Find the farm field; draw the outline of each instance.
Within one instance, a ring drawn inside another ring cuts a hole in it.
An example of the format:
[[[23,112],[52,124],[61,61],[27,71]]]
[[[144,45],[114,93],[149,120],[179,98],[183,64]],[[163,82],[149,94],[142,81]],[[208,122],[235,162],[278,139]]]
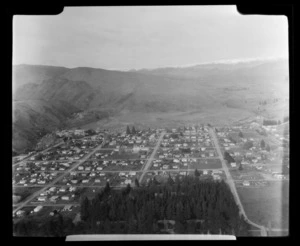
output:
[[[258,224],[268,227],[270,222],[271,227],[274,228],[288,229],[289,213],[289,182],[274,182],[270,181],[268,185],[257,189],[241,187],[238,187],[237,190],[244,207],[246,213],[249,219]]]

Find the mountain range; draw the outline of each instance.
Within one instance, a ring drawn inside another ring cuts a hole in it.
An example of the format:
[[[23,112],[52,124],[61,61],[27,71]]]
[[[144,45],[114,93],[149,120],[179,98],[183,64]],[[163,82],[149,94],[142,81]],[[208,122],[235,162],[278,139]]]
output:
[[[186,67],[147,69],[124,71],[109,70],[83,67],[71,68],[36,65],[13,65],[13,151],[20,152],[33,146],[44,133],[66,127],[89,124],[96,122],[100,125],[128,124],[142,123],[147,124],[201,120],[218,123],[231,122],[258,115],[271,118],[283,117],[288,111],[288,102],[289,80],[288,61],[284,59],[276,60],[265,60],[231,63],[219,63],[203,64]],[[265,99],[268,103],[264,106],[260,106],[259,102]]]

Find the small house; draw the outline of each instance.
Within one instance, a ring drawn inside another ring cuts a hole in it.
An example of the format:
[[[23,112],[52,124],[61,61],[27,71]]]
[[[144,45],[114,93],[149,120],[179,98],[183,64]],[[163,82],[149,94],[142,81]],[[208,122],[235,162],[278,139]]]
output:
[[[45,202],[46,201],[46,197],[45,196],[42,196],[38,197],[39,198],[36,200],[41,201]]]
[[[16,213],[17,216],[21,216],[24,215],[25,211],[23,210],[18,210]]]
[[[59,189],[59,192],[65,192],[66,190],[66,188],[62,187]]]
[[[40,205],[36,207],[36,209],[35,207],[33,211],[37,213],[38,212],[44,207]]]

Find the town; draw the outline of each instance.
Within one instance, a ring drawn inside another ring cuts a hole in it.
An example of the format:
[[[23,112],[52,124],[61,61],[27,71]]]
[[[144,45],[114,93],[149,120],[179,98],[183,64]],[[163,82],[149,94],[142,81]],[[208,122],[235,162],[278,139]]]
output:
[[[121,131],[112,131],[101,129],[96,131],[78,129],[57,131],[56,135],[61,138],[61,142],[45,150],[13,158],[13,216],[14,220],[29,216],[38,216],[38,214],[46,214],[51,216],[55,210],[67,215],[75,222],[80,220],[80,202],[83,197],[92,197],[109,183],[110,187],[117,189],[128,186],[134,187],[144,185],[154,181],[160,183],[166,182],[170,176],[173,180],[189,175],[196,175],[201,179],[218,181],[223,180],[233,182],[240,197],[244,194],[256,188],[267,187],[277,182],[285,182],[289,180],[289,166],[288,135],[277,134],[276,127],[259,126],[255,123],[241,126],[223,127],[199,124],[192,124],[176,128],[154,129],[135,129],[128,126]],[[243,204],[245,208],[247,214],[247,204]]]

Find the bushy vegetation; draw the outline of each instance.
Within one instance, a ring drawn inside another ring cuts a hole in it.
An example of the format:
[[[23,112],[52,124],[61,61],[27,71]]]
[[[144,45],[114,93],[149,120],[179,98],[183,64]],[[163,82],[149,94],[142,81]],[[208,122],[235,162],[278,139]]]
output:
[[[229,163],[235,162],[235,160],[226,150],[224,153],[224,159]]]
[[[254,146],[252,141],[246,141],[248,142],[244,143],[243,148],[247,150],[253,147]]]

